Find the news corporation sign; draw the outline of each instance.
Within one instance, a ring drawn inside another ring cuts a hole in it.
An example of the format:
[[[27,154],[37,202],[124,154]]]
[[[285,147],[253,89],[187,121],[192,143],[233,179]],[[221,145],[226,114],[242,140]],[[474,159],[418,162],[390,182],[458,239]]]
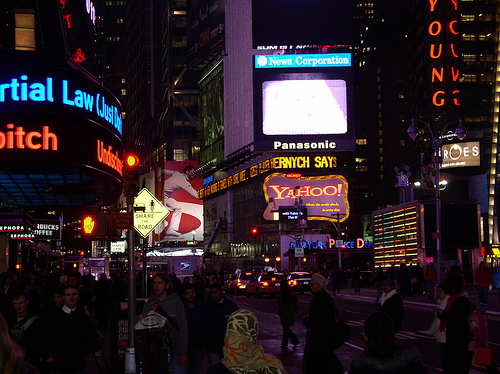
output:
[[[348,186],[347,180],[342,175],[329,175],[313,177],[303,177],[299,174],[295,173],[286,174],[280,173],[274,173],[267,176],[264,182],[263,186],[265,198],[267,203],[273,201],[277,210],[281,207],[289,207],[294,205],[298,199],[302,200],[301,208],[307,208],[307,220],[319,220],[336,222],[338,218],[342,222],[348,218],[350,210],[347,196]]]
[[[254,56],[254,65],[256,69],[263,68],[306,68],[345,67],[351,67],[351,53],[331,53],[329,54],[311,54],[289,55],[258,55]]]

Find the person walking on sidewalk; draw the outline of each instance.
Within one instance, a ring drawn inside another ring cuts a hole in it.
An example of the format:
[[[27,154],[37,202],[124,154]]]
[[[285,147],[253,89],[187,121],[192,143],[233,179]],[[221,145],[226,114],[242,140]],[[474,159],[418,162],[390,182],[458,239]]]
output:
[[[499,268],[498,266],[497,271],[493,278],[493,283],[494,283],[496,288],[498,292],[499,300],[500,302],[500,266]]]
[[[446,341],[446,329],[442,330],[439,329],[440,321],[436,314],[430,326],[426,332],[427,334],[435,336],[437,344],[437,353],[442,363],[443,368],[444,366],[444,356]],[[450,296],[448,293],[444,284],[437,285],[438,308],[445,310]]]
[[[306,336],[306,345],[304,353],[303,370],[303,374],[339,374],[345,372],[341,362],[334,353],[332,334],[333,327],[335,323],[335,318],[337,311],[335,304],[332,298],[326,291],[327,280],[322,275],[315,273],[312,277],[310,284],[311,292],[314,295],[310,306],[309,315],[304,317],[304,325],[308,330]]]
[[[396,331],[400,331],[404,314],[403,300],[395,288],[395,285],[393,281],[388,279],[383,282],[383,290],[384,292],[380,300],[380,310],[386,313],[392,317]]]
[[[434,270],[434,265],[432,262],[428,264],[424,273],[424,278],[426,282],[427,286],[427,289],[429,293],[428,299],[431,301],[434,301],[435,293],[435,288],[437,280],[437,273],[435,269]]]
[[[484,261],[481,261],[478,268],[476,269],[475,276],[475,281],[477,288],[479,299],[480,304],[487,305],[487,296],[490,286],[492,282],[492,277],[490,271],[486,266]]]
[[[291,329],[295,321],[295,315],[298,310],[298,301],[297,297],[290,286],[286,280],[282,280],[280,286],[280,292],[278,302],[278,312],[283,329],[283,334],[281,348],[287,349],[288,344],[289,337],[295,349],[299,343],[298,339]]]
[[[460,274],[452,274],[446,279],[444,284],[450,294],[445,310],[436,306],[434,310],[440,320],[439,331],[446,331],[446,339],[443,374],[465,374],[469,373],[471,365],[472,354],[468,349],[468,345],[471,338],[469,323],[469,318],[472,310],[468,295],[465,291],[465,280]]]

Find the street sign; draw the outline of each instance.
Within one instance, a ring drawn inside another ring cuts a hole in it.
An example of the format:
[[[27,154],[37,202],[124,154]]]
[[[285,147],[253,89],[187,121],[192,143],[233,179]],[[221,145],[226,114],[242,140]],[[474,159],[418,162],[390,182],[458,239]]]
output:
[[[336,248],[340,248],[343,247],[344,243],[345,242],[341,239],[339,239],[335,241],[335,246]]]
[[[145,238],[171,213],[148,189],[144,188],[138,194],[134,201],[134,229]],[[138,207],[141,211],[135,211]]]
[[[134,226],[134,217],[132,213],[124,213],[112,212],[111,215],[111,228],[114,229],[118,230],[127,229],[132,229]]]
[[[304,257],[304,248],[295,248],[295,257]]]

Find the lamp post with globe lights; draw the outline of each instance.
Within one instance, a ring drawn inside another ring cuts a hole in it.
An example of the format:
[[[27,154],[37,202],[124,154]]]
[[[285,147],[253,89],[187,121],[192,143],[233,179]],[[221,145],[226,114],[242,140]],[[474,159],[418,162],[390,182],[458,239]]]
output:
[[[415,140],[419,134],[417,122],[424,124],[427,128],[430,134],[435,155],[434,163],[435,165],[435,190],[436,212],[436,231],[434,235],[436,240],[437,280],[437,284],[441,284],[442,282],[441,262],[442,254],[441,252],[442,248],[441,225],[441,201],[439,181],[440,179],[440,165],[442,161],[441,152],[442,154],[443,137],[448,126],[454,123],[458,122],[458,125],[455,131],[455,134],[459,140],[463,140],[466,136],[466,130],[461,119],[448,122],[441,131],[438,136],[434,135],[432,128],[429,124],[419,119],[411,118],[411,124],[408,129],[407,132],[411,139]]]

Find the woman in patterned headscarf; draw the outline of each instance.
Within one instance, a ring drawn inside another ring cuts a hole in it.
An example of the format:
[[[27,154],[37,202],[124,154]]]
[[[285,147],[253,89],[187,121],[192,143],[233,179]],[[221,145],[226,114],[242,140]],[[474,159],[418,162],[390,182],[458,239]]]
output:
[[[228,320],[223,351],[224,356],[221,363],[224,367],[213,367],[209,369],[209,373],[223,373],[228,371],[233,374],[287,374],[280,360],[270,354],[265,354],[262,347],[257,344],[258,328],[257,317],[249,310],[240,309],[231,314]]]

